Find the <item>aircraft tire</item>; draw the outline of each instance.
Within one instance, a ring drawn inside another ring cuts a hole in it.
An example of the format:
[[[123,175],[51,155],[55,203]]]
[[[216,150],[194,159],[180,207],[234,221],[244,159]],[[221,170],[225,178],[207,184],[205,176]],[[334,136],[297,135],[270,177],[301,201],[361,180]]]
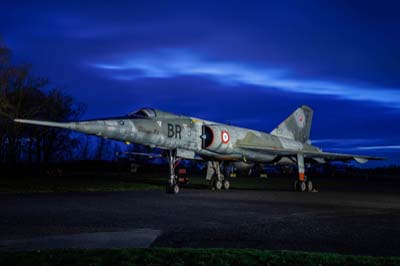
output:
[[[225,190],[229,190],[230,186],[230,184],[229,180],[224,180],[223,183],[223,187]]]
[[[306,181],[306,185],[307,189],[308,192],[312,192],[314,188],[313,185],[313,184],[311,180],[307,180],[309,181]]]
[[[304,192],[308,189],[307,188],[306,182],[302,181],[301,181],[299,182],[298,183],[298,191],[303,192]]]
[[[221,190],[223,186],[222,182],[220,180],[216,180],[214,184],[216,189],[219,190]]]
[[[180,190],[180,188],[178,184],[174,184],[171,186],[171,190],[173,194],[178,194]]]
[[[298,184],[299,183],[298,180],[295,180],[294,183],[294,191],[299,191]]]

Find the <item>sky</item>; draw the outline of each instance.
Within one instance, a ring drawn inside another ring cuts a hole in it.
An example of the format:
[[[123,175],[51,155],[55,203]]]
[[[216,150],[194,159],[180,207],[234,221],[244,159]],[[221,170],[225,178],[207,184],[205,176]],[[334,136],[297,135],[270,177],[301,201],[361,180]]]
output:
[[[83,119],[125,114],[145,106],[268,132],[275,127],[300,105],[305,104],[315,109],[311,137],[313,143],[327,151],[383,156],[389,158],[379,165],[400,164],[400,19],[398,12],[400,5],[397,1],[116,1],[104,4],[99,1],[10,1],[1,4],[3,11],[0,17],[0,37],[13,52],[13,61],[20,63],[30,63],[35,75],[48,77],[54,87],[59,87],[88,106]]]

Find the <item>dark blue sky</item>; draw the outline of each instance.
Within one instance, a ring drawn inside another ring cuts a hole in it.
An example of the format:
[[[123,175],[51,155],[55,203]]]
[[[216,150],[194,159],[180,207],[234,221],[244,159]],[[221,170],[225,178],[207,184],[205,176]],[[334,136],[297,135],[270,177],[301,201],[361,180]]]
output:
[[[23,3],[2,3],[2,15],[0,19],[0,35],[13,52],[15,61],[31,63],[35,74],[48,77],[54,86],[60,87],[89,106],[84,118],[102,117],[123,114],[144,106],[152,107],[265,131],[270,131],[302,103],[315,109],[312,136],[314,143],[330,151],[389,156],[387,164],[400,162],[400,28],[399,3],[386,1],[357,1],[221,1],[170,1],[154,2],[114,1],[108,4],[85,1],[58,1]]]

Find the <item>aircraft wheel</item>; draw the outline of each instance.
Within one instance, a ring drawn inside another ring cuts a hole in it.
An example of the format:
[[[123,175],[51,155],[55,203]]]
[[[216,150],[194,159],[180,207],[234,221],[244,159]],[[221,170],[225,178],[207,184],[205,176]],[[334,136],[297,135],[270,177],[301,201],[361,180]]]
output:
[[[216,180],[215,184],[215,188],[218,190],[222,190],[221,189],[223,185],[221,181],[220,180]]]
[[[308,192],[312,192],[314,187],[313,188],[313,184],[311,180],[307,180],[309,181],[306,181],[306,185],[307,189]]]
[[[304,192],[308,189],[307,188],[306,182],[302,181],[299,181],[298,184],[298,191],[303,192]]]
[[[229,180],[224,180],[223,183],[223,187],[225,190],[229,190],[230,186],[230,184]]]
[[[178,194],[180,190],[180,188],[178,184],[173,184],[175,185],[172,185],[171,189],[173,194]]]

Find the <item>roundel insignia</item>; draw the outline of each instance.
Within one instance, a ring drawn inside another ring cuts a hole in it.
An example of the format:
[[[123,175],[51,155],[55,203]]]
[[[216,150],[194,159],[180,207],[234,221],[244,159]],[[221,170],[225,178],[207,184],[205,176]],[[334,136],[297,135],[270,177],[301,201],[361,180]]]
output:
[[[230,138],[229,133],[227,131],[223,130],[222,132],[221,130],[221,139],[222,143],[227,144],[229,142]]]
[[[306,122],[306,118],[304,113],[303,110],[300,109],[296,111],[295,116],[295,121],[298,127],[302,128],[304,127]]]

